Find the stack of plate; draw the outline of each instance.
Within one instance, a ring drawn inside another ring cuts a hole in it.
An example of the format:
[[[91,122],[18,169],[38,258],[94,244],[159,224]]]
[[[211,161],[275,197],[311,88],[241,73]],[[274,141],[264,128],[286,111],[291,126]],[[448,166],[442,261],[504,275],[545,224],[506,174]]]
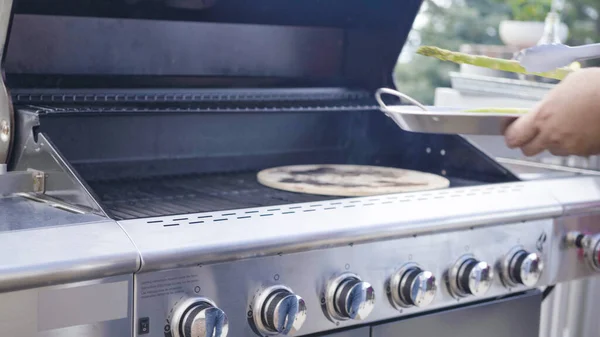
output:
[[[479,94],[489,96],[494,96],[509,97],[528,100],[533,100],[537,101],[543,98],[549,90],[553,88],[555,84],[542,83],[523,80],[486,76],[453,72],[450,75],[452,88],[463,93]]]

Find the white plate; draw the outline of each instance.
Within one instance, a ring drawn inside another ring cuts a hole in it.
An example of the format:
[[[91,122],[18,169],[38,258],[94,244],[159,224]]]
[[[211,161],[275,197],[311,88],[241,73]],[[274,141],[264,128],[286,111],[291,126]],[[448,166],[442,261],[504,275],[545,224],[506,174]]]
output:
[[[509,122],[523,115],[522,114],[502,113],[489,113],[465,112],[471,109],[452,107],[424,106],[415,100],[406,95],[391,89],[384,88],[377,90],[376,97],[382,111],[396,123],[401,129],[411,132],[446,134],[485,135],[501,135],[504,128]],[[411,102],[414,106],[403,105],[389,106],[384,103],[380,96],[384,94],[389,94]]]

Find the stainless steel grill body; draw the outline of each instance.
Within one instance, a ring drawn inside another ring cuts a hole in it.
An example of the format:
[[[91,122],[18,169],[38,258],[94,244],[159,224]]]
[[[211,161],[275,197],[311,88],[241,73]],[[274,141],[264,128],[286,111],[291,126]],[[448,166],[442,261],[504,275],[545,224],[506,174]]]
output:
[[[209,319],[205,308],[228,316],[229,336],[253,337],[257,319],[262,330],[276,325],[268,319],[290,314],[268,310],[297,306],[301,315],[306,306],[306,321],[297,320],[298,336],[366,337],[405,333],[420,337],[444,330],[450,336],[530,337],[539,331],[540,287],[596,275],[589,263],[591,248],[579,249],[564,240],[575,232],[600,234],[600,179],[592,172],[570,172],[565,178],[525,181],[460,136],[405,133],[375,108],[374,89],[391,85],[391,71],[421,2],[342,0],[308,6],[305,1],[223,0],[197,12],[146,0],[134,3],[59,0],[51,8],[36,1],[22,0],[14,6],[3,68],[12,103],[0,107],[14,112],[14,129],[7,158],[6,172],[0,170],[0,216],[8,221],[0,222],[0,330],[19,337],[178,337]],[[258,184],[254,175],[261,169],[281,165],[316,163],[368,164],[413,169],[444,175],[452,182],[447,190],[356,198],[335,198],[277,191]],[[377,301],[365,320],[329,321],[321,306],[353,308],[344,298],[329,299],[324,293],[344,293],[323,288],[330,278],[344,272],[356,273]],[[390,277],[408,263],[416,263],[435,277],[436,295],[430,306],[398,308],[390,303],[388,291]],[[484,296],[455,298],[448,291],[449,270],[465,270],[452,264],[468,255],[492,266],[495,273],[488,291],[475,284]],[[499,277],[506,255],[517,247],[540,256],[545,268],[536,286],[505,286]],[[286,303],[264,292],[264,288],[277,290]],[[440,322],[461,320],[455,328]],[[273,303],[265,310],[254,303]]]

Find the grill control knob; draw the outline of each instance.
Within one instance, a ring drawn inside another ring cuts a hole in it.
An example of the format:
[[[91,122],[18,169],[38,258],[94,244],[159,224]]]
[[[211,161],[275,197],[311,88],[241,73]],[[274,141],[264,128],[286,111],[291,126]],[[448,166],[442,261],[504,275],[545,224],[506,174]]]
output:
[[[204,298],[190,298],[182,302],[175,308],[170,327],[173,337],[194,337],[203,336],[218,337],[226,337],[228,334],[229,326],[228,319],[225,313],[214,304],[214,302]]]
[[[416,264],[411,263],[406,265],[393,275],[390,281],[390,295],[392,304],[398,309],[411,306],[424,307],[430,304],[435,298],[437,291],[436,279],[433,273],[424,270]]]
[[[566,237],[566,242],[568,246],[575,247],[581,249],[583,253],[583,257],[586,262],[591,269],[595,271],[600,271],[600,234],[590,235],[586,235],[582,233],[578,232],[569,232]]]
[[[261,290],[254,300],[252,310],[253,318],[252,322],[257,333],[262,336],[273,335],[294,335],[300,330],[306,319],[307,310],[305,302],[300,296],[296,295],[287,287],[278,285],[269,287]]]
[[[492,266],[483,261],[480,261],[469,255],[460,258],[450,270],[448,277],[449,289],[452,295],[459,297],[465,297],[470,295],[479,296],[484,296],[491,287],[494,275]]]
[[[537,253],[530,253],[526,251],[521,247],[516,247],[507,254],[501,265],[502,277],[503,283],[508,287],[519,285],[523,285],[528,287],[532,287],[536,285],[540,279],[544,268],[544,265],[541,256]]]
[[[338,320],[342,321],[351,319],[354,320],[363,320],[368,317],[374,308],[375,302],[375,293],[373,287],[367,282],[362,281],[358,275],[351,273],[344,273],[330,280],[326,286],[325,303],[326,312],[329,319],[333,321]]]

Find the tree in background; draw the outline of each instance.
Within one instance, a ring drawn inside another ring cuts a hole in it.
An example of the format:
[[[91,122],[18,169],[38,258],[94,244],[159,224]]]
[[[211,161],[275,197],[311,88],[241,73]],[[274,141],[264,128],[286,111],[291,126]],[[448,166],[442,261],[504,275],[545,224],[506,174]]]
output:
[[[419,45],[432,45],[451,50],[457,50],[464,44],[503,45],[497,33],[499,25],[502,20],[513,18],[521,20],[543,20],[549,9],[550,0],[425,0],[394,71],[395,84],[399,90],[426,104],[433,104],[435,87],[450,87],[449,71],[458,71],[458,65],[440,61],[414,54]],[[567,44],[572,45],[600,42],[600,21],[598,17],[600,10],[600,0],[567,0],[561,19],[569,26],[570,32]],[[540,8],[544,9],[543,14]]]

